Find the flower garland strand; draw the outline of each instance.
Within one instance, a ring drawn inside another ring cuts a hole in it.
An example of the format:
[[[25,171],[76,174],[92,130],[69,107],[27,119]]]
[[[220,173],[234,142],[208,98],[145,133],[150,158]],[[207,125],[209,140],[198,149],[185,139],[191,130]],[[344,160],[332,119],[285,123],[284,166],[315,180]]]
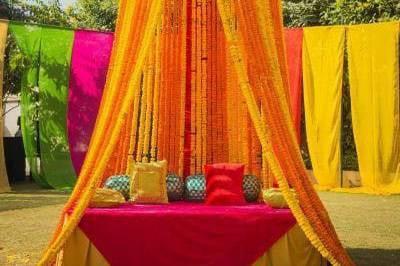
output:
[[[243,57],[238,47],[238,39],[230,22],[233,20],[232,14],[226,12],[228,9],[230,4],[230,0],[218,0],[218,9],[222,18],[225,31],[229,44],[229,50],[238,76],[241,89],[246,99],[252,119],[255,125],[258,135],[267,155],[268,160],[275,175],[277,176],[279,184],[288,203],[300,225],[314,246],[320,251],[323,256],[328,258],[334,265],[340,265],[325,247],[315,233],[312,226],[309,224],[308,220],[304,215],[293,194],[290,193],[289,186],[283,175],[282,170],[275,158],[271,145],[268,141],[267,131],[265,125],[262,121],[258,111],[258,108],[247,77],[246,70],[243,64]]]
[[[179,129],[180,127],[179,136],[180,136],[179,149],[178,176],[183,176],[184,168],[185,144],[185,127],[186,95],[186,79],[187,67],[191,67],[186,64],[187,60],[187,56],[186,35],[188,25],[187,18],[187,8],[188,0],[182,0],[180,6],[181,14],[179,24],[179,35],[180,53],[181,60],[179,61],[180,65],[180,71],[177,73],[180,84],[181,91],[180,96],[180,108]]]
[[[153,100],[154,80],[155,58],[155,42],[150,51],[148,62],[147,71],[148,78],[146,104],[145,125],[144,134],[144,138],[143,151],[142,162],[148,162],[149,160],[151,131],[151,127],[153,107]]]
[[[125,116],[130,104],[133,102],[133,92],[127,91],[128,92],[122,104],[122,108],[119,112],[119,118],[114,122],[116,127],[112,127],[112,131],[109,145],[106,148],[99,161],[98,167],[94,167],[94,172],[82,193],[82,195],[68,220],[65,224],[60,233],[54,240],[37,265],[48,265],[53,262],[57,254],[62,248],[78,224],[96,188],[98,181],[101,177],[107,162],[116,144]],[[135,84],[139,82],[140,70],[143,67],[144,61],[154,34],[153,33],[158,19],[162,12],[162,0],[154,0],[152,3],[151,8],[143,13],[148,14],[147,23],[137,31],[143,33],[143,40],[139,46],[137,58],[131,77],[131,83]],[[95,151],[95,146],[93,150],[89,150],[88,155],[90,157],[94,157],[98,155]],[[95,130],[102,130],[97,123]],[[121,89],[118,87],[111,87],[112,90]],[[132,9],[127,9],[126,12],[130,13]],[[87,176],[82,175],[83,178],[87,178]],[[108,101],[115,100],[111,98]],[[118,21],[122,23],[125,21]],[[132,10],[134,11],[134,5]],[[126,10],[120,10],[124,12]],[[100,120],[102,118],[100,114]]]
[[[151,161],[153,162],[157,160],[157,139],[158,135],[159,115],[159,109],[160,101],[159,103],[160,93],[161,68],[161,25],[159,25],[157,29],[156,44],[155,65],[154,86],[153,111],[152,126],[151,149]]]
[[[138,4],[134,1],[130,2],[121,2],[119,6],[119,16],[117,22],[119,23],[116,28],[118,30],[115,34],[115,39],[111,56],[111,61],[107,77],[113,76],[112,75],[125,66],[124,61],[118,60],[120,57],[121,48],[124,43],[121,38],[122,34],[127,34],[128,27],[122,28],[121,24],[126,20],[131,21],[135,11],[140,9],[134,5]],[[61,215],[49,246],[54,242],[59,235],[62,229],[67,211],[73,206],[74,206],[83,193],[83,191],[89,181],[90,177],[89,173],[92,169],[92,165],[98,162],[98,157],[87,156],[85,160],[80,173],[80,177],[77,182],[67,204],[63,208]],[[95,127],[104,127],[111,114],[110,110],[115,107],[110,99],[116,95],[117,91],[110,88],[110,79],[107,78],[105,89],[103,95],[103,100],[102,100],[99,108],[99,112],[104,111],[105,115],[97,118],[96,121]],[[89,146],[89,150],[94,150],[98,148],[101,148],[99,139],[99,135],[101,132],[94,131]],[[131,41],[129,38],[125,41]],[[134,13],[129,11],[134,10]]]

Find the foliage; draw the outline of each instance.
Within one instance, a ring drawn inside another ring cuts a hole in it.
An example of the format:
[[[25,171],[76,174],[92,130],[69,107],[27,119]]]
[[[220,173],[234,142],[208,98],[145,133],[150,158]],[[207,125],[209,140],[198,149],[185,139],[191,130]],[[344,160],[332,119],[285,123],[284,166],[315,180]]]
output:
[[[76,27],[83,28],[89,28],[93,29],[102,30],[112,31],[115,29],[115,25],[117,14],[118,5],[117,4],[117,0],[77,0],[76,4],[68,8],[67,12],[71,19],[72,24]]]

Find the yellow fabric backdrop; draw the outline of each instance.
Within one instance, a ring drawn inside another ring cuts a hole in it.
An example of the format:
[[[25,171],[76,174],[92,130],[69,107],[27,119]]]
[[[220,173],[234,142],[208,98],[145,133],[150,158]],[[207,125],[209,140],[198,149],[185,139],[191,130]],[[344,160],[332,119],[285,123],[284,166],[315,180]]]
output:
[[[0,193],[9,192],[10,190],[7,173],[6,170],[4,153],[3,140],[3,116],[0,116]],[[7,38],[8,22],[4,21],[0,21],[0,99],[3,95],[3,80],[4,60],[4,55]],[[0,109],[3,113],[2,101],[0,101]]]
[[[326,266],[327,262],[320,254],[310,243],[299,226],[296,225],[286,234],[280,239],[253,264],[253,266]],[[109,264],[102,255],[81,230],[77,228],[67,242],[63,252],[58,257],[56,266],[74,266],[78,265],[83,266],[109,266]],[[151,265],[150,261],[148,264]]]
[[[345,27],[313,27],[304,29],[303,54],[304,102],[306,129],[309,150],[314,173],[318,183],[317,188],[325,190],[335,188],[340,186],[341,165],[340,164],[340,143],[341,109],[342,85],[344,53]]]
[[[347,40],[349,60],[350,89],[351,97],[353,127],[361,178],[362,188],[351,191],[378,194],[400,193],[399,164],[400,133],[399,112],[399,23],[395,22],[374,24],[351,26],[347,29]]]

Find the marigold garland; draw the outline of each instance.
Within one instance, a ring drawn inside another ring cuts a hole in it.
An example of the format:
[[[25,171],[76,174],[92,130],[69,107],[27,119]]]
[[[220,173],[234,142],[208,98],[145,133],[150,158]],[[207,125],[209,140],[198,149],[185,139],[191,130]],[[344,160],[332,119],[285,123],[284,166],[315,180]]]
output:
[[[187,67],[191,67],[186,65],[187,59],[186,34],[188,25],[187,20],[187,0],[183,0],[180,5],[181,11],[179,26],[179,44],[181,45],[181,49],[180,54],[181,58],[179,62],[180,64],[180,72],[177,73],[178,80],[180,80],[181,95],[180,96],[180,104],[179,135],[180,139],[179,144],[179,156],[178,175],[183,177],[184,167],[184,159],[185,153],[184,149],[185,145],[185,127],[186,93],[186,79]]]
[[[156,43],[155,66],[154,85],[153,112],[152,126],[151,147],[151,161],[157,161],[157,141],[158,135],[159,113],[159,106],[160,90],[161,68],[161,25],[159,25],[157,29]]]
[[[104,128],[108,119],[109,119],[112,114],[110,111],[115,103],[110,99],[116,96],[117,91],[109,89],[111,88],[110,80],[108,77],[114,75],[123,68],[126,67],[126,61],[120,60],[121,47],[122,47],[124,43],[121,36],[125,35],[129,32],[129,28],[121,26],[123,20],[131,21],[133,15],[136,12],[142,12],[141,8],[136,6],[137,2],[133,1],[128,3],[123,1],[119,6],[119,11],[118,24],[116,28],[118,30],[115,34],[115,38],[111,56],[109,70],[107,74],[107,79],[103,95],[104,101],[102,100],[99,108],[99,112],[104,110],[106,113],[105,115],[97,118],[95,127]],[[82,167],[80,175],[68,202],[64,207],[51,241],[50,245],[53,243],[60,233],[63,226],[66,212],[73,206],[83,193],[83,191],[89,181],[90,177],[88,173],[91,169],[92,165],[98,162],[99,157],[92,157],[88,156]],[[100,145],[99,135],[101,132],[94,130],[91,141],[89,146],[89,150],[92,150],[103,147]],[[125,40],[131,42],[131,39],[128,38]],[[134,12],[130,12],[132,9]]]
[[[329,217],[322,218],[314,215],[319,212],[314,212],[313,207],[317,207],[320,211],[324,211],[323,206],[320,210],[318,204],[313,205],[301,208],[289,192],[289,187],[287,182],[283,175],[281,166],[290,173],[288,177],[290,181],[294,183],[300,202],[308,201],[309,199],[302,186],[307,190],[311,185],[307,179],[291,176],[291,174],[296,174],[295,169],[289,165],[293,162],[298,163],[295,158],[296,150],[292,155],[285,153],[289,146],[285,146],[279,143],[279,141],[289,144],[285,140],[290,139],[291,132],[285,132],[289,126],[285,129],[282,125],[282,119],[283,118],[273,116],[276,114],[286,113],[287,110],[283,110],[278,108],[286,105],[279,102],[287,100],[282,93],[269,97],[265,107],[270,111],[273,115],[266,115],[270,126],[276,130],[273,138],[269,134],[264,122],[258,114],[256,102],[252,93],[248,80],[246,70],[243,66],[241,52],[238,48],[238,39],[233,29],[229,27],[229,23],[232,19],[232,14],[226,14],[228,0],[218,0],[218,4],[221,17],[223,17],[225,30],[230,43],[230,50],[240,80],[240,84],[247,101],[251,115],[256,127],[257,133],[259,135],[262,145],[272,171],[277,178],[280,186],[283,190],[284,195],[296,218],[310,240],[317,249],[335,265],[338,265],[338,258],[343,265],[352,265],[352,263],[338,241],[335,234],[331,232]],[[280,166],[276,159],[273,148],[267,140],[272,139],[278,143],[274,148],[280,144],[280,154],[286,159],[282,161]],[[253,5],[252,1],[241,2],[240,10],[247,15],[250,15],[250,21],[255,17],[251,15],[255,8],[252,10],[244,10],[243,5]],[[276,65],[272,67],[270,79],[277,80],[282,77],[281,73],[273,72],[277,69]],[[320,230],[319,224],[313,221],[323,221],[323,229]],[[264,92],[273,92],[277,88],[273,86]],[[274,60],[269,60],[265,66],[268,68],[270,64],[274,64]],[[257,33],[252,32],[252,38],[257,37]],[[329,229],[326,236],[324,229]],[[279,85],[279,81],[273,81],[274,83]],[[315,233],[314,229],[318,230],[318,235]],[[315,201],[313,195],[310,200]],[[313,222],[313,227],[309,222]],[[323,238],[324,243],[320,242]],[[283,119],[286,123],[286,117]],[[278,103],[274,102],[278,100]]]
[[[155,56],[155,43],[154,43],[150,52],[148,60],[148,64],[146,72],[147,78],[147,82],[146,87],[147,85],[146,100],[146,108],[145,121],[143,141],[144,141],[143,146],[143,154],[141,160],[143,162],[149,162],[150,144],[151,124],[153,108],[153,101],[154,79]]]
[[[111,134],[110,142],[105,149],[104,153],[95,165],[89,164],[87,162],[94,162],[95,157],[99,157],[96,148],[98,146],[92,146],[88,153],[86,162],[84,163],[85,173],[80,175],[83,179],[89,179],[83,190],[74,193],[82,195],[81,197],[76,199],[72,198],[67,205],[77,203],[71,215],[60,231],[56,231],[56,234],[50,246],[46,251],[44,255],[37,265],[48,265],[53,262],[57,254],[62,248],[69,237],[78,224],[82,216],[84,211],[87,207],[105,168],[108,160],[116,144],[126,113],[133,101],[133,93],[129,91],[123,101],[121,110],[116,110],[118,117],[116,124],[111,130]],[[139,28],[136,24],[136,35],[142,35],[142,41],[135,50],[138,51],[132,73],[130,83],[136,84],[139,82],[140,70],[144,64],[144,60],[149,49],[149,45],[154,37],[153,34],[158,19],[162,11],[162,0],[151,1],[151,7],[141,12],[147,19],[145,24]],[[132,14],[136,12],[135,5],[136,1],[128,1],[127,6],[122,3],[119,12],[123,13]],[[103,117],[107,117],[109,113],[101,113],[96,124],[95,131],[104,129],[98,125],[102,125],[100,121],[104,121]],[[124,21],[118,20],[118,23],[126,23],[126,25],[132,22],[129,16],[122,15]],[[111,87],[110,95],[121,88],[117,87]],[[132,28],[134,27],[121,27],[117,26],[117,29]],[[114,100],[111,97],[104,100],[108,102]],[[100,143],[99,138],[92,143]],[[100,136],[101,134],[95,132],[94,136]],[[102,108],[106,107],[108,103],[104,103]],[[88,172],[94,171],[92,175]],[[113,76],[108,77],[113,79]]]

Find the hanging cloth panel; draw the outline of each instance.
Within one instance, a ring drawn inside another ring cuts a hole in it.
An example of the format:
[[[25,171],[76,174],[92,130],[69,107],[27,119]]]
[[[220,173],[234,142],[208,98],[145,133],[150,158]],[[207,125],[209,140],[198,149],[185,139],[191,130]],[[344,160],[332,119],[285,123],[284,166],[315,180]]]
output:
[[[69,145],[71,156],[75,171],[78,175],[82,166],[87,151],[99,108],[105,82],[111,51],[113,40],[112,34],[81,30],[75,31],[75,36],[72,55],[70,77],[68,103],[68,117],[67,121]]]
[[[3,140],[3,115],[0,118],[0,193],[9,192],[10,190],[6,168],[5,163],[4,151]],[[4,21],[0,21],[0,97],[3,98],[3,81],[4,61],[4,56],[7,39],[8,22]],[[3,110],[2,101],[0,103],[0,110]]]
[[[290,90],[290,100],[295,129],[296,131],[299,144],[301,139],[301,129],[302,95],[302,52],[303,32],[303,28],[295,28],[291,29],[285,29],[285,35],[287,56],[289,76]]]
[[[340,144],[341,110],[342,84],[343,71],[345,31],[344,27],[315,27],[304,29],[303,58],[304,92],[304,100],[307,140],[311,158],[314,174],[318,182],[318,188],[323,190],[336,188],[340,186],[341,165],[340,164]]]
[[[50,185],[58,189],[69,189],[73,187],[76,179],[70,156],[67,135],[67,105],[71,55],[74,36],[74,32],[70,30],[51,28],[42,28],[42,34],[39,79],[39,99],[40,103],[39,114],[41,162],[44,176]]]
[[[400,193],[399,164],[400,139],[399,109],[399,22],[352,26],[347,29],[348,37],[349,69],[353,128],[358,158],[363,192],[378,194]]]
[[[19,47],[28,60],[25,70],[22,76],[21,83],[21,126],[24,148],[26,157],[29,164],[32,176],[36,182],[43,187],[49,187],[49,185],[41,173],[39,164],[40,158],[38,139],[38,124],[37,120],[38,110],[37,106],[38,98],[38,82],[40,45],[41,43],[42,28],[38,26],[28,25],[16,22],[11,22],[9,28]]]

